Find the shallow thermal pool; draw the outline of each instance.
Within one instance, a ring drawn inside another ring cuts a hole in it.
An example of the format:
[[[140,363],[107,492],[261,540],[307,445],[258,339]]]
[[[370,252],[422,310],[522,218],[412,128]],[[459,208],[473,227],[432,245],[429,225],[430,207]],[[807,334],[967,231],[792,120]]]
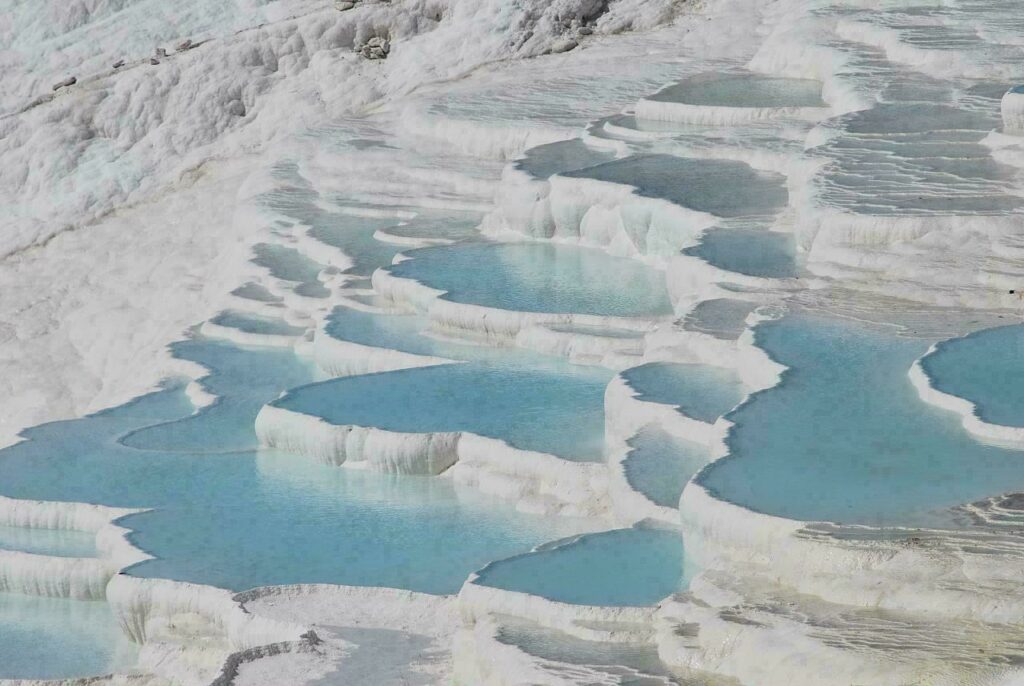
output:
[[[613,372],[600,367],[571,364],[563,358],[515,348],[494,348],[428,336],[429,320],[421,316],[366,313],[339,307],[330,316],[324,330],[328,335],[353,343],[469,362],[336,379],[295,389],[272,405],[321,417],[333,424],[367,426],[407,433],[465,431],[505,441],[514,447],[548,453],[571,460],[596,461],[603,459],[604,435],[604,392]]]
[[[659,316],[672,312],[663,273],[630,259],[609,256],[600,250],[539,243],[513,243],[509,244],[474,244],[428,248],[407,252],[410,259],[387,268],[393,275],[416,280],[430,287],[446,291],[445,299],[455,302],[525,312],[570,313],[625,317]]]
[[[808,79],[778,78],[755,74],[743,74],[725,75],[716,73],[699,75],[682,81],[647,97],[648,100],[704,106],[750,108],[821,107],[827,107],[821,96],[822,84],[818,81]]]
[[[769,278],[790,278],[798,275],[795,238],[790,234],[760,230],[710,230],[703,234],[697,246],[686,249],[683,253],[701,258],[711,265],[727,271],[751,276]]]
[[[545,179],[556,173],[579,169],[613,160],[615,156],[611,151],[594,148],[586,144],[582,139],[575,138],[533,147],[526,151],[521,159],[514,162],[517,168],[536,178]]]
[[[416,216],[396,223],[381,230],[386,236],[423,240],[454,242],[479,238],[478,228],[481,218],[480,213],[451,210],[435,210],[415,208]],[[384,266],[378,263],[374,266]]]
[[[156,510],[123,518],[122,523],[133,530],[132,541],[158,558],[130,568],[133,575],[198,582],[239,590],[267,584],[310,582],[389,586],[436,593],[454,593],[473,569],[577,530],[571,520],[526,516],[489,498],[456,491],[449,481],[422,477],[402,477],[316,465],[295,456],[258,450],[253,424],[257,410],[285,389],[314,379],[312,371],[289,351],[250,349],[199,339],[176,344],[175,355],[201,363],[214,370],[204,383],[222,399],[195,415],[181,387],[168,388],[88,418],[45,425],[25,431],[26,440],[0,452],[0,494],[18,498],[79,501]]]
[[[108,605],[100,601],[79,601],[0,593],[0,679],[44,679],[51,680],[87,676],[98,676],[129,668],[135,663],[137,648],[124,637]]]
[[[261,243],[253,247],[254,257],[252,262],[267,269],[276,278],[295,283],[294,290],[297,294],[312,298],[326,298],[330,293],[318,279],[319,273],[323,270],[323,266],[315,262],[296,250],[282,245]]]
[[[664,154],[641,154],[561,174],[567,177],[592,179],[631,186],[642,196],[666,200],[683,207],[724,218],[757,217],[772,215],[785,206],[788,200],[784,177],[780,174],[757,171],[742,161],[690,158]]]
[[[327,209],[321,203],[321,196],[291,165],[279,165],[275,174],[285,185],[261,195],[260,202],[273,211],[299,223],[308,235],[325,244],[340,249],[352,262],[346,273],[367,276],[375,269],[389,264],[398,250],[394,245],[377,241],[373,236],[376,231],[394,226],[402,221],[398,216],[366,216]],[[308,282],[310,276],[297,273],[289,280]]]
[[[320,194],[294,170],[286,167],[281,173],[288,184],[261,195],[261,202],[270,209],[299,223],[309,236],[344,253],[352,261],[345,273],[360,276],[369,276],[374,270],[391,264],[396,254],[402,249],[393,239],[428,239],[454,242],[478,237],[479,214],[465,211],[416,208],[390,208],[394,213],[390,215],[386,212],[379,214],[360,208],[345,208],[343,204],[334,209],[322,203]]]
[[[616,606],[645,606],[654,604],[685,586],[682,537],[679,530],[637,527],[589,534],[552,544],[532,552],[492,563],[478,573],[476,584],[536,595],[549,599],[572,604]]]
[[[479,345],[431,334],[430,319],[421,315],[386,313],[369,313],[351,309],[342,306],[335,309],[328,317],[324,327],[325,334],[333,338],[366,346],[389,349],[418,355],[431,356],[452,360],[469,361],[491,368],[519,369],[588,379],[605,385],[610,378],[610,373],[598,368],[572,364],[562,357],[542,354],[521,348]],[[604,327],[569,326],[563,327],[551,325],[551,329],[624,339],[642,337],[644,333]]]
[[[225,327],[237,329],[246,333],[267,335],[296,336],[304,334],[305,328],[292,326],[281,319],[258,314],[231,310],[227,310],[210,319],[212,323]]]
[[[402,433],[422,433],[463,431],[503,440],[516,448],[547,453],[575,461],[599,461],[603,459],[604,391],[611,374],[605,369],[584,367],[570,369],[568,365],[560,372],[545,369],[511,368],[469,363],[424,367],[376,374],[340,378],[295,389],[271,405],[322,418],[331,424],[371,427]]]
[[[664,362],[647,363],[624,371],[620,374],[640,400],[676,406],[683,415],[711,424],[742,401],[747,392],[734,370],[707,365]]]
[[[967,434],[956,415],[921,402],[908,377],[909,367],[928,349],[930,341],[899,336],[855,322],[795,313],[780,320],[762,323],[756,330],[756,342],[777,361],[790,367],[779,386],[763,391],[728,416],[736,424],[727,441],[732,455],[711,465],[696,478],[720,497],[760,512],[803,520],[818,520],[875,525],[951,524],[947,508],[993,495],[1024,489],[1024,453],[980,444]]]
[[[757,303],[748,301],[722,298],[703,301],[687,314],[684,321],[686,329],[705,333],[726,340],[737,340],[746,329],[746,318],[757,308]]]
[[[937,390],[966,399],[974,404],[979,418],[990,423],[1009,426],[1024,426],[1024,330],[1024,326],[1014,325],[983,330],[962,338],[953,339],[939,344],[934,352],[922,359],[921,365]]]
[[[653,424],[644,428],[628,441],[630,449],[623,462],[625,476],[629,485],[659,506],[677,508],[682,491],[689,479],[710,461],[710,453],[705,446],[675,437]]]

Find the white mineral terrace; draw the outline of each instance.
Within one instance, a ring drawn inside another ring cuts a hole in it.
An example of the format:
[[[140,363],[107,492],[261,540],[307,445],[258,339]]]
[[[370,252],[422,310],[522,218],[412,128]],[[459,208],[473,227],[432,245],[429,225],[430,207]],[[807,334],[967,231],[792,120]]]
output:
[[[0,340],[0,686],[607,685],[1024,684],[1024,304],[1024,21],[1012,0],[519,0],[278,0],[271,2],[44,0],[38,8],[0,0]]]

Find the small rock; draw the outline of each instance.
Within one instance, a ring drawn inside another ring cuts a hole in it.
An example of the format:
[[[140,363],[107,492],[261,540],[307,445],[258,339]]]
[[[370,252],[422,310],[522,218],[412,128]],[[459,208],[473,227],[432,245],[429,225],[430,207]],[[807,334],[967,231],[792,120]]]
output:
[[[176,52],[183,52],[188,50],[192,48],[194,44],[191,39],[187,39],[179,43],[176,47]]]
[[[154,58],[150,58],[149,63],[152,65],[159,65],[160,63],[159,59]]]
[[[167,55],[166,49],[161,47],[157,47],[155,50],[155,57],[159,58],[166,57]]]
[[[390,51],[390,45],[389,41],[385,40],[383,40],[380,44],[380,49],[387,55]]]
[[[578,29],[578,33],[585,36],[593,34],[593,29],[587,26],[583,26]]]
[[[123,59],[119,60],[112,65],[113,70],[114,69],[118,69],[124,66],[125,62]]]
[[[372,47],[380,46],[384,39],[378,36],[374,36],[369,39],[366,43],[367,46]]]
[[[346,11],[351,9],[355,7],[355,2],[347,0],[337,0],[334,4],[335,9],[339,11]]]
[[[551,48],[551,53],[561,53],[569,51],[577,47],[578,43],[574,39],[568,38],[561,38],[554,43]]]
[[[56,91],[62,88],[68,87],[75,84],[77,81],[76,77],[73,76],[68,78],[53,85],[52,90]]]

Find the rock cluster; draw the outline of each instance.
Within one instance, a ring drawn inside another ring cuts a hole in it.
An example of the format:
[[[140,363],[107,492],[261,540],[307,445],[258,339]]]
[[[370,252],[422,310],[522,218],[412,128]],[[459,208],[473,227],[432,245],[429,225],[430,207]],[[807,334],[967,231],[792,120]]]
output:
[[[590,36],[594,33],[593,22],[594,16],[585,16],[581,17],[567,17],[561,20],[561,25],[564,32],[562,36],[554,41],[550,49],[550,53],[560,53],[569,51],[577,47],[582,39],[586,36]]]
[[[355,49],[364,57],[368,59],[385,59],[388,55],[390,51],[390,44],[387,39],[379,36],[374,36],[365,43]]]

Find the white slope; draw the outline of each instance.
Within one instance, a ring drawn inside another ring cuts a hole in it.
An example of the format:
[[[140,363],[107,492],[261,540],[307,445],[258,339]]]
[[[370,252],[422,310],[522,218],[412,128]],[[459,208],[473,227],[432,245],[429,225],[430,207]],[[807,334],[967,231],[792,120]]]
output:
[[[687,4],[663,0],[571,0],[518,2],[462,0],[367,2],[341,13],[325,0],[279,2],[190,0],[172,5],[148,0],[89,0],[34,3],[5,0],[0,5],[0,160],[0,445],[12,442],[23,427],[112,406],[148,389],[173,370],[163,349],[188,327],[222,309],[231,273],[245,263],[242,241],[250,227],[233,222],[234,197],[253,156],[295,133],[372,105],[380,105],[433,82],[463,78],[479,66],[544,53],[588,23],[596,35],[646,28],[671,20]],[[388,60],[370,61],[357,56],[352,49],[374,35],[388,36],[394,46]],[[53,94],[51,85],[75,75],[78,83]],[[170,56],[149,64],[156,46],[165,46]],[[188,38],[198,46],[179,54],[173,47]]]

